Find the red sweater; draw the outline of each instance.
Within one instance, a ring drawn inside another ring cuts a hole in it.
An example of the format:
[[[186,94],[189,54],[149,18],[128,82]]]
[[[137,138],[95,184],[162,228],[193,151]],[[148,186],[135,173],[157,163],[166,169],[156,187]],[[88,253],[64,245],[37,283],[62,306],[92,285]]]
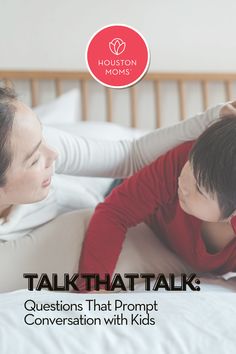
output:
[[[101,277],[106,273],[113,274],[122,246],[128,228],[136,225],[144,221],[163,239],[170,249],[178,255],[196,271],[205,272],[213,272],[217,274],[223,274],[236,269],[236,237],[222,250],[214,254],[209,254],[202,239],[200,231],[202,221],[184,212],[180,207],[177,193],[178,187],[178,178],[182,169],[188,158],[189,152],[194,142],[184,143],[166,153],[131,177],[127,179],[119,186],[101,203],[97,207],[89,225],[83,245],[80,261],[79,273],[98,273]],[[83,283],[80,279],[77,286],[82,290]]]

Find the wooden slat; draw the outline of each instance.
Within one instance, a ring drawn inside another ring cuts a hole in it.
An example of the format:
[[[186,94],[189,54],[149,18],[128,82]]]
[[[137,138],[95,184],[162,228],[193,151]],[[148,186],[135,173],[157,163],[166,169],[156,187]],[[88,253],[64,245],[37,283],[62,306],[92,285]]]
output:
[[[88,119],[88,82],[84,80],[81,80],[81,95],[82,113],[82,119],[83,121],[87,121]]]
[[[131,127],[136,128],[137,126],[137,91],[135,86],[132,86],[130,89],[130,100],[131,106],[130,104],[131,110]]]
[[[178,81],[178,88],[179,104],[180,116],[180,120],[184,120],[186,118],[185,105],[185,99],[184,84],[182,80],[180,81]]]
[[[38,84],[37,80],[33,79],[30,80],[31,94],[31,106],[33,107],[37,106],[38,102]]]
[[[154,94],[155,100],[154,98],[155,106],[156,124],[156,128],[162,127],[161,126],[161,110],[160,101],[161,103],[160,96],[160,82],[159,80],[155,80],[154,83]]]
[[[62,93],[62,86],[61,81],[60,79],[56,79],[55,82],[56,95],[57,97],[61,95]]]
[[[231,101],[233,99],[232,86],[232,82],[230,81],[226,81],[225,83],[225,87],[226,99],[227,101]]]
[[[204,82],[203,80],[201,84],[202,88],[202,93],[203,105],[203,109],[206,110],[208,106],[208,82],[204,80]]]
[[[112,89],[106,87],[105,89],[106,99],[106,121],[108,122],[112,122]]]

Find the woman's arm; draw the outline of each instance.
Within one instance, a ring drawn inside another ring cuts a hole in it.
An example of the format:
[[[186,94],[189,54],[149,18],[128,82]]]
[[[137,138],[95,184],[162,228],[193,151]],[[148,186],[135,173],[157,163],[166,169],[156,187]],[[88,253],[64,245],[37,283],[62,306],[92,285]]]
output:
[[[150,163],[167,151],[185,141],[196,139],[208,126],[208,125],[219,117],[221,108],[227,106],[224,104],[220,104],[202,113],[177,124],[168,127],[157,129],[150,133],[136,140],[110,141],[88,139],[69,134],[57,129],[48,127],[44,127],[44,135],[49,144],[53,146],[59,153],[59,157],[56,163],[56,173],[84,176],[122,178],[130,176],[146,165]]]
[[[134,226],[143,221],[157,208],[166,204],[176,197],[178,177],[182,168],[186,161],[193,142],[187,142],[173,149],[150,164],[142,169],[133,176],[127,179],[110,194],[104,201],[97,206],[91,220],[83,243],[79,268],[79,273],[84,274],[88,273],[92,274],[96,273],[103,279],[106,273],[112,276],[121,250],[124,239],[128,228]],[[80,291],[85,290],[85,284],[81,276],[77,284]]]

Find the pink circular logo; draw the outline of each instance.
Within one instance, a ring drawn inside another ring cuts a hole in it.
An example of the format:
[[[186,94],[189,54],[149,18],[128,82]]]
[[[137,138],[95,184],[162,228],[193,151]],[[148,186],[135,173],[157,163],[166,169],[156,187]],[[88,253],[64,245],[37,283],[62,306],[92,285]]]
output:
[[[144,38],[137,30],[125,25],[109,25],[96,32],[89,41],[86,52],[86,60],[88,68],[92,76],[100,83],[106,86],[114,88],[123,88],[131,86],[140,80],[148,70],[150,58],[149,50]]]

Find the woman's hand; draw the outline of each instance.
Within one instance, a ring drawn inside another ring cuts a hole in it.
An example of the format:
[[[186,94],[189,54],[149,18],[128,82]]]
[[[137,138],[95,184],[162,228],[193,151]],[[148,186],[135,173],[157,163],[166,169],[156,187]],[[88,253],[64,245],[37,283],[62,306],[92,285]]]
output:
[[[236,101],[231,101],[233,102],[229,102],[222,107],[220,111],[220,117],[228,116],[229,115],[235,115],[236,118]]]

